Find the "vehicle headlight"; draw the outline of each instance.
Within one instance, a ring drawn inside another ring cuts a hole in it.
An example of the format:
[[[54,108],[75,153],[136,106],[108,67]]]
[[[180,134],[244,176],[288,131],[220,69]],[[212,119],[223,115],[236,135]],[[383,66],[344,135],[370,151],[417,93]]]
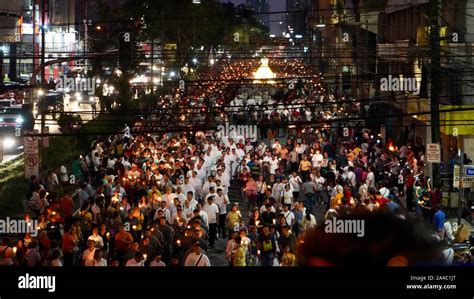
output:
[[[6,137],[3,141],[3,145],[5,149],[10,149],[14,147],[15,145],[15,141],[14,139],[10,137]]]
[[[16,118],[16,123],[20,124],[23,123],[24,120],[23,117],[20,116]]]

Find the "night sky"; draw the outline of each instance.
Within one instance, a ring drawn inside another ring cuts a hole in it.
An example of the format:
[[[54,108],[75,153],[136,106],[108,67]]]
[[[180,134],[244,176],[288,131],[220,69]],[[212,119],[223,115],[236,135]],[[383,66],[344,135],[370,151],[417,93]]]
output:
[[[278,14],[273,14],[271,15],[270,16],[270,27],[271,33],[277,35],[281,35],[279,21],[281,21],[282,17],[282,15]],[[286,6],[285,3],[287,2],[284,0],[270,0],[270,11],[284,11]],[[231,2],[236,4],[237,5],[241,4],[245,4],[246,0],[221,0],[221,2]]]

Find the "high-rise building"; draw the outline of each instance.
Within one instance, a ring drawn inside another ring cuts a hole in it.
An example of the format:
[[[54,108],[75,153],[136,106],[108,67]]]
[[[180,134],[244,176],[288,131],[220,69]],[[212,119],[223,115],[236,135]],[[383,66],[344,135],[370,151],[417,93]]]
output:
[[[269,15],[270,7],[269,0],[246,0],[246,4],[253,9],[256,14],[255,17],[259,23],[263,25],[264,26],[269,26]]]
[[[285,21],[285,31],[293,35],[305,35],[307,27],[306,23],[309,10],[309,0],[286,0],[286,13],[284,17]]]

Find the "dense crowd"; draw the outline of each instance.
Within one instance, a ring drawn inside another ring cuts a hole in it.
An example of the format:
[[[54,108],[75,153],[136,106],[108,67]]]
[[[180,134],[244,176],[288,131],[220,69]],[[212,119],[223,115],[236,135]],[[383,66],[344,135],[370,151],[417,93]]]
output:
[[[403,219],[413,214],[432,226],[432,232],[444,238],[445,215],[440,208],[441,198],[440,186],[424,175],[424,147],[416,143],[408,129],[403,131],[397,141],[383,141],[379,133],[363,127],[356,127],[346,130],[335,125],[333,106],[307,108],[308,101],[328,103],[334,100],[320,85],[306,84],[302,81],[293,89],[283,86],[230,85],[203,90],[190,88],[187,92],[204,95],[199,101],[209,107],[222,106],[226,114],[217,123],[228,121],[239,124],[249,116],[237,107],[242,106],[250,111],[255,107],[268,105],[255,118],[260,135],[257,139],[235,134],[219,134],[214,130],[172,134],[141,134],[126,126],[119,134],[95,140],[88,153],[75,159],[70,166],[62,166],[57,172],[45,170],[37,177],[32,177],[26,199],[27,219],[38,219],[38,237],[23,234],[18,240],[4,239],[0,251],[3,265],[15,264],[33,266],[212,266],[210,257],[219,239],[226,240],[225,259],[232,266],[298,266],[298,250],[309,230],[317,226],[317,211],[324,210],[323,220],[363,211],[368,212],[385,211]],[[262,123],[271,117],[272,123],[306,119],[314,122],[319,116],[326,124],[293,126],[286,126],[284,134],[270,134]],[[72,196],[57,196],[59,189],[75,183],[80,187]],[[188,95],[180,95],[183,107],[190,105]],[[351,105],[343,109],[337,108],[338,113],[353,113]],[[237,73],[242,74],[241,68],[251,64],[242,62]],[[215,71],[208,79],[221,72]],[[154,120],[146,119],[145,124]]]

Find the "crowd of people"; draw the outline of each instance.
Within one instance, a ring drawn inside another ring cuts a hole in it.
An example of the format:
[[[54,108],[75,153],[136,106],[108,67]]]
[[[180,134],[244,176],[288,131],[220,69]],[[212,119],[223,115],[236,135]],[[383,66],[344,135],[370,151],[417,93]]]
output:
[[[350,102],[346,108],[333,110],[305,106],[308,100],[331,102],[331,98],[321,85],[301,83],[294,88],[244,85],[215,87],[205,92],[198,87],[191,95],[202,94],[201,101],[206,107],[211,105],[225,107],[225,115],[217,123],[228,121],[239,124],[246,115],[236,107],[243,106],[251,110],[262,105],[272,108],[257,114],[254,120],[261,124],[270,118],[285,122],[304,119],[312,121],[319,116],[328,122],[324,125],[286,126],[284,134],[269,134],[266,125],[258,126],[260,138],[253,140],[247,136],[217,134],[214,129],[195,132],[154,134],[138,132],[127,126],[119,134],[95,140],[88,153],[75,159],[70,167],[62,166],[58,173],[46,171],[32,178],[26,198],[27,219],[38,219],[38,237],[23,234],[18,240],[4,239],[0,251],[2,263],[35,266],[208,266],[223,265],[210,258],[220,238],[226,242],[224,264],[235,266],[298,266],[298,247],[305,242],[308,230],[316,227],[320,220],[362,212],[386,211],[400,218],[418,217],[433,226],[432,231],[443,238],[445,216],[440,207],[441,200],[440,187],[423,174],[424,164],[423,147],[416,144],[406,129],[397,141],[383,141],[379,134],[363,127],[347,129],[333,126],[334,113],[352,113]],[[80,188],[70,196],[56,196],[61,187],[76,183]],[[145,119],[144,123],[153,123],[153,119]],[[235,65],[227,72],[234,72]],[[209,99],[213,104],[204,104]]]

